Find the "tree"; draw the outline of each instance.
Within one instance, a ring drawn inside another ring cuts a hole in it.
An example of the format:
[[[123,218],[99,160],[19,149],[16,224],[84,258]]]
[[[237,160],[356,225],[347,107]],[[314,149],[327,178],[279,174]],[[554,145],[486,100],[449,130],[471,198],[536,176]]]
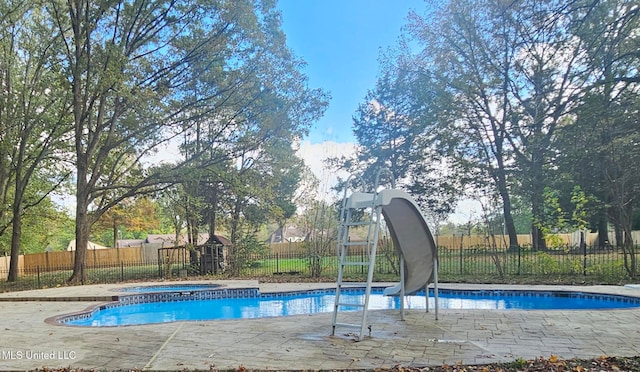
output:
[[[369,188],[373,187],[379,175],[379,185],[390,186],[391,181],[384,172],[379,174],[382,168],[390,170],[398,187],[405,189],[413,195],[420,205],[439,219],[451,213],[458,195],[455,177],[449,177],[440,163],[441,157],[429,143],[430,139],[428,133],[436,116],[433,103],[435,96],[433,86],[425,82],[423,72],[410,65],[415,61],[402,54],[408,52],[405,47],[399,51],[391,50],[381,60],[384,72],[379,76],[375,89],[369,91],[364,102],[359,106],[353,119],[353,131],[358,143],[356,156],[352,159],[329,159],[332,165],[360,175]]]
[[[59,167],[66,150],[69,130],[68,96],[61,88],[60,77],[57,71],[61,68],[56,53],[61,39],[41,8],[29,3],[3,3],[5,16],[0,19],[2,53],[0,57],[0,68],[3,72],[0,83],[4,90],[0,103],[1,152],[0,190],[4,203],[12,194],[11,211],[11,257],[8,281],[16,281],[18,276],[18,258],[23,238],[23,218],[28,209],[33,208],[47,199],[50,193],[66,180],[70,173]],[[9,183],[13,179],[13,188]],[[57,162],[58,168],[53,167]]]
[[[260,226],[269,221],[275,220],[281,228],[285,225],[285,221],[293,216],[296,211],[296,205],[292,203],[304,168],[302,160],[296,157],[293,149],[289,143],[278,139],[272,139],[264,143],[260,151],[242,159],[237,168],[227,173],[228,180],[224,183],[227,190],[226,195],[230,204],[229,231],[231,240],[234,245],[230,250],[229,254],[233,263],[244,262],[239,258],[242,253],[246,253],[246,249],[242,251],[235,244],[240,241],[248,242],[246,236],[250,234],[256,234]],[[232,272],[238,272],[239,267],[231,267]]]
[[[96,233],[105,232],[111,232],[111,239],[102,242],[106,245],[112,243],[114,248],[118,247],[117,242],[119,233],[129,234],[133,237],[140,238],[150,232],[157,231],[160,227],[159,213],[156,202],[147,197],[143,197],[123,202],[104,213],[92,226],[92,232]]]
[[[365,99],[365,103],[360,104],[353,119],[353,131],[359,145],[354,165],[364,170],[363,177],[373,184],[377,171],[381,168],[387,168],[399,179],[407,177],[412,163],[422,160],[422,154],[415,148],[417,135],[422,132],[423,128],[419,123],[412,122],[410,112],[413,107],[410,100],[411,96],[402,92],[407,88],[401,78],[386,73],[378,79],[375,90],[369,91]]]
[[[558,154],[558,168],[568,182],[579,184],[590,202],[592,212],[589,220],[591,227],[599,231],[599,245],[603,248],[608,242],[608,223],[612,221],[616,232],[616,241],[621,245],[633,244],[625,239],[624,224],[629,228],[629,218],[633,213],[632,206],[637,195],[638,171],[634,169],[637,144],[638,83],[634,77],[640,62],[637,51],[640,40],[637,31],[640,26],[640,15],[634,2],[603,1],[594,3],[588,2],[577,2],[571,15],[574,24],[572,31],[584,46],[584,64],[588,74],[581,76],[587,86],[586,93],[577,110],[574,120],[567,121],[560,129],[559,135],[564,151]]]
[[[336,247],[336,240],[339,217],[339,212],[336,206],[323,201],[315,201],[309,205],[298,218],[302,222],[298,224],[304,226],[305,231],[307,238],[304,243],[307,250],[307,257],[310,273],[312,277],[320,277],[327,264],[325,258],[335,251]]]
[[[83,281],[86,250],[90,227],[102,214],[122,201],[136,195],[154,192],[177,182],[190,165],[202,167],[231,159],[250,148],[255,148],[261,139],[279,131],[287,131],[318,116],[318,111],[304,108],[320,99],[321,92],[307,89],[303,86],[305,79],[298,71],[300,61],[282,65],[288,54],[276,41],[284,39],[279,28],[279,18],[272,1],[244,0],[231,3],[211,0],[172,1],[102,1],[72,0],[65,6],[54,1],[49,4],[50,15],[65,38],[64,62],[71,93],[75,139],[76,193],[76,238],[78,242],[71,281]],[[191,151],[188,157],[170,169],[143,170],[139,162],[163,143],[187,133],[202,134],[202,127],[207,127],[206,145]],[[284,90],[281,84],[295,80],[299,91]],[[211,149],[221,149],[214,158],[203,158]],[[263,120],[268,113],[271,120]],[[289,106],[279,109],[286,102]]]
[[[511,191],[513,170],[511,163],[513,153],[507,137],[507,129],[510,125],[511,97],[508,76],[513,67],[515,56],[514,33],[504,21],[504,10],[497,4],[486,2],[451,1],[429,19],[412,14],[409,29],[424,48],[414,60],[417,65],[413,67],[422,71],[422,83],[434,87],[436,98],[426,102],[438,115],[434,117],[433,129],[428,143],[447,159],[446,163],[464,184],[476,191],[491,188],[500,196],[510,246],[517,246],[517,236],[512,215]]]
[[[57,251],[66,250],[69,243],[73,238],[74,221],[66,212],[57,210],[57,206],[48,198],[44,198],[37,204],[24,209],[21,219],[22,227],[20,237],[20,245],[18,254],[23,254],[40,253],[47,249]],[[6,234],[0,234],[0,255],[11,255],[11,245],[13,238],[13,234],[8,233]],[[30,187],[25,197],[26,200],[35,200],[37,195],[30,195],[36,191],[38,192],[35,187]],[[9,225],[6,231],[11,231],[11,225]]]
[[[552,183],[561,149],[559,145],[564,126],[570,125],[588,92],[605,82],[631,84],[630,72],[637,68],[637,54],[632,46],[637,46],[637,7],[625,2],[618,5],[614,2],[550,1],[537,2],[523,1],[507,3],[456,1],[447,2],[426,17],[412,16],[408,29],[423,48],[416,58],[415,68],[422,69],[429,83],[438,88],[435,100],[430,101],[439,110],[436,144],[446,149],[444,153],[452,166],[468,176],[460,179],[476,188],[491,187],[501,197],[511,246],[515,243],[515,227],[511,215],[511,200],[517,193],[529,200],[533,221],[532,230],[534,247],[542,249],[546,247],[543,231],[549,231],[544,194],[545,188]],[[611,65],[620,68],[616,74],[601,79],[602,64],[598,56],[608,50],[621,52],[609,60]]]

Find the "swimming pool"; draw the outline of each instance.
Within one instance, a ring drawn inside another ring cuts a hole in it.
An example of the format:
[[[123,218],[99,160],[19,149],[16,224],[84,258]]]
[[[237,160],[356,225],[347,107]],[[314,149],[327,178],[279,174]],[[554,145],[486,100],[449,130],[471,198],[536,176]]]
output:
[[[320,290],[297,292],[260,294],[257,289],[224,290],[200,291],[189,293],[152,293],[120,297],[118,302],[102,305],[82,313],[61,316],[56,319],[59,323],[76,326],[115,326],[149,324],[169,322],[226,319],[240,319],[311,314],[334,311],[335,290]],[[616,309],[640,307],[640,298],[615,295],[607,295],[578,292],[494,290],[454,290],[440,289],[438,309],[531,310],[555,310],[559,309],[574,310]],[[400,309],[400,301],[399,297],[388,297],[382,295],[383,288],[373,288],[368,309]],[[405,309],[426,309],[424,293],[413,296],[406,296]],[[352,303],[364,303],[364,294],[362,290],[343,291],[341,301]],[[345,307],[340,310],[360,310],[355,307]],[[430,297],[430,309],[434,306],[434,298]]]

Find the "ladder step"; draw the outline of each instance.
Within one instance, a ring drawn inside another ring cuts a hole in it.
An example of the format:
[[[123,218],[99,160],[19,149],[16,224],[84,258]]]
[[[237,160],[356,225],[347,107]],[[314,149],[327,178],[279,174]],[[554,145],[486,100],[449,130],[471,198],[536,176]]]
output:
[[[357,222],[349,222],[345,223],[345,226],[350,226],[348,227],[355,226],[360,226],[369,225],[375,223],[374,221],[373,223],[370,221],[359,221]]]
[[[352,242],[347,242],[343,243],[343,246],[358,246],[371,244],[367,241],[350,241]]]

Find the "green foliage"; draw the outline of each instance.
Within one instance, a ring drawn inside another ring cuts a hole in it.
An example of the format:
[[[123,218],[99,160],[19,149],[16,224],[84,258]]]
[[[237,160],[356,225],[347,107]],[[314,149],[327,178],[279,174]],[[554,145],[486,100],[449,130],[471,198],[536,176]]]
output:
[[[148,198],[141,197],[131,200],[124,201],[103,214],[92,226],[92,237],[98,243],[108,247],[115,247],[114,240],[114,234],[119,239],[141,239],[145,238],[147,234],[160,230],[161,224],[159,217],[159,204]],[[168,233],[174,232],[169,229]]]
[[[73,113],[76,184],[78,257],[72,280],[78,280],[82,268],[90,226],[102,215],[123,201],[137,195],[154,193],[184,180],[189,198],[187,226],[195,234],[203,223],[212,226],[218,207],[217,201],[203,200],[213,206],[207,211],[189,208],[198,201],[201,181],[214,190],[210,195],[216,198],[219,183],[227,181],[237,187],[230,213],[234,222],[233,236],[241,213],[254,195],[242,190],[241,178],[215,173],[216,166],[233,175],[234,167],[224,168],[237,159],[261,154],[266,141],[276,138],[287,144],[305,134],[312,123],[319,118],[327,105],[327,95],[320,89],[309,89],[306,76],[301,72],[303,63],[288,50],[275,3],[248,0],[191,2],[187,5],[161,0],[143,4],[81,0],[73,7],[45,7],[51,22],[58,29],[70,31],[59,35],[63,45],[74,45],[78,53],[67,53],[57,49],[68,92],[73,94],[72,107],[65,111]],[[164,166],[144,167],[146,157],[171,139],[180,140],[183,158]],[[283,204],[282,215],[291,213],[291,206]],[[203,169],[211,172],[203,176]]]
[[[551,234],[553,227],[563,232],[566,228],[568,223],[566,213],[561,206],[559,200],[559,191],[549,187],[545,187],[543,192],[544,208],[543,220],[538,220],[537,223],[541,231],[545,234],[545,238]]]
[[[73,220],[65,213],[56,210],[56,206],[47,199],[43,201],[38,205],[28,209],[23,216],[23,227],[21,237],[21,245],[20,254],[38,253],[43,252],[48,248],[54,251],[59,251],[66,250],[69,243],[73,239],[73,231],[74,225]],[[10,254],[11,234],[11,229],[0,235],[0,255]]]
[[[529,361],[521,357],[519,357],[514,361],[508,364],[509,368],[514,368],[518,370],[524,369],[529,366]]]
[[[335,247],[336,242],[334,238],[330,238],[322,238],[304,241],[303,247],[307,250],[307,256],[306,261],[310,275],[315,278],[320,277],[326,268],[330,261],[326,259],[329,254]]]
[[[579,185],[575,185],[572,191],[571,197],[571,201],[574,205],[574,209],[572,215],[573,226],[579,230],[585,230],[588,226],[588,221],[591,215],[592,215],[596,212],[593,206],[597,205],[598,201],[594,196],[590,196],[585,193]]]
[[[259,263],[251,257],[259,257],[264,254],[268,253],[269,249],[264,243],[258,240],[254,234],[244,232],[241,234],[232,247],[228,247],[228,256],[229,266],[227,269],[228,275],[236,276],[240,274],[243,270]]]

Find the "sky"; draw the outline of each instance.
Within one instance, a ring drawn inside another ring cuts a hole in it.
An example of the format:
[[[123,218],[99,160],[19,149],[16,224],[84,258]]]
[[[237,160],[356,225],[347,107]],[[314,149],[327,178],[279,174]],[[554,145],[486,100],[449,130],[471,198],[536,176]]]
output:
[[[309,135],[300,142],[298,154],[321,182],[318,192],[318,199],[333,200],[337,195],[330,192],[331,186],[337,182],[338,175],[345,178],[349,175],[325,168],[325,158],[353,154],[355,150],[355,139],[352,132],[352,118],[359,104],[363,103],[368,90],[374,89],[378,74],[378,59],[380,52],[396,45],[411,9],[420,12],[427,7],[423,0],[278,0],[277,7],[282,17],[282,28],[286,36],[287,44],[293,54],[305,61],[307,65],[303,71],[308,77],[308,84],[311,89],[320,88],[330,93],[331,99],[323,117],[313,125]]]
[[[339,196],[329,190],[339,177],[346,178],[348,174],[325,168],[324,159],[355,153],[355,139],[352,132],[352,118],[359,104],[363,103],[368,90],[374,89],[379,70],[378,58],[381,52],[396,45],[410,10],[419,11],[427,5],[421,0],[279,0],[277,8],[282,14],[282,28],[287,38],[287,44],[294,54],[308,63],[303,72],[309,77],[309,88],[321,88],[330,93],[331,99],[325,114],[312,128],[308,137],[302,140],[298,153],[320,181],[317,197],[329,201]]]
[[[282,14],[282,28],[286,36],[288,46],[296,56],[308,63],[303,71],[308,77],[309,88],[321,88],[331,93],[331,101],[324,115],[312,128],[308,137],[303,139],[299,145],[298,154],[321,182],[315,198],[332,201],[343,195],[330,190],[337,183],[338,177],[347,178],[348,174],[327,168],[324,161],[327,157],[349,156],[355,153],[356,145],[352,130],[352,118],[359,104],[363,103],[367,92],[375,87],[379,71],[378,56],[388,48],[396,46],[410,10],[422,15],[428,6],[424,0],[278,0],[277,8]],[[453,218],[456,222],[468,220],[476,206],[463,207]]]
[[[298,154],[320,180],[318,195],[321,199],[332,200],[342,196],[329,190],[336,182],[338,177],[347,178],[347,174],[326,168],[323,161],[327,157],[353,154],[356,148],[352,128],[352,118],[359,104],[363,103],[367,92],[375,87],[379,71],[378,57],[381,51],[396,46],[410,10],[424,15],[428,5],[424,0],[279,0],[277,8],[282,12],[282,28],[287,37],[287,44],[294,54],[308,63],[305,72],[309,79],[309,88],[321,88],[329,92],[332,98],[325,114],[313,127],[308,137],[301,142]],[[464,223],[478,215],[480,207],[476,201],[463,200],[449,220],[458,223]]]
[[[282,28],[287,37],[287,44],[294,54],[308,63],[304,71],[309,78],[309,87],[320,88],[330,92],[332,99],[324,116],[313,128],[308,139],[313,145],[328,141],[339,143],[353,142],[354,138],[351,130],[352,118],[359,104],[363,103],[368,90],[374,89],[378,74],[378,58],[380,51],[396,45],[410,10],[422,11],[426,6],[423,0],[279,0],[277,8],[281,11],[283,22]]]

